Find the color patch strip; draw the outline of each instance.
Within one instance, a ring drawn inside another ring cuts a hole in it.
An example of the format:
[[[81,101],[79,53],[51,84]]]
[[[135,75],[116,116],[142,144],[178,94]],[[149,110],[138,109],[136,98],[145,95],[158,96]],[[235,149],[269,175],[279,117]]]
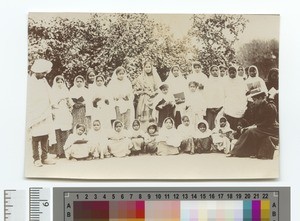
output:
[[[243,201],[243,221],[252,221],[252,201],[250,200],[247,200]]]
[[[207,221],[214,220],[223,221],[236,220],[243,221],[243,201],[181,201],[181,221],[196,221],[200,220]]]
[[[252,221],[261,221],[261,204],[260,200],[253,200],[252,203]]]
[[[73,207],[74,205],[73,211],[74,217],[74,221],[101,221],[109,221],[109,201],[75,201]]]
[[[261,221],[269,221],[270,219],[270,201],[268,200],[262,200],[261,203]]]
[[[270,221],[270,200],[257,200],[221,201],[212,201],[206,200],[208,201],[74,201],[74,221],[154,221],[216,221]]]
[[[148,221],[180,221],[180,201],[146,201],[145,206],[145,220]]]
[[[110,221],[119,221],[117,220],[128,221],[143,221],[145,218],[145,202],[143,201],[111,201],[109,205],[110,206],[109,211],[109,213]]]

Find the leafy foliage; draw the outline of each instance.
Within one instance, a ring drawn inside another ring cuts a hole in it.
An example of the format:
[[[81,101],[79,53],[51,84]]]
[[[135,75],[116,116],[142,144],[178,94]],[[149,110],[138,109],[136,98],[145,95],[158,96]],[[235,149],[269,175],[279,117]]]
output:
[[[246,66],[252,65],[256,65],[258,67],[259,73],[262,78],[266,78],[268,73],[271,68],[278,67],[279,55],[279,42],[276,40],[265,41],[261,40],[254,40],[244,45],[240,48],[238,52],[240,63],[244,64]]]
[[[50,60],[54,63],[53,72],[50,81],[57,75],[62,73],[70,85],[74,78],[79,74],[86,76],[87,70],[92,69],[98,74],[102,74],[108,82],[115,68],[122,65],[126,68],[132,81],[138,76],[142,69],[142,62],[146,59],[152,60],[158,71],[162,79],[164,79],[171,66],[175,64],[184,64],[188,48],[187,39],[179,40],[175,40],[167,27],[152,20],[145,14],[90,14],[88,19],[84,20],[55,17],[49,21],[38,20],[30,19],[28,28],[29,38],[29,66],[37,58],[42,57]]]
[[[196,54],[195,59],[200,61],[203,67],[203,72],[208,74],[208,70],[211,65],[218,65],[222,64],[227,66],[230,64],[235,62],[236,53],[234,48],[234,44],[238,39],[239,34],[243,32],[246,27],[247,20],[241,15],[230,15],[221,14],[217,15],[193,15],[193,23],[192,28],[189,33],[194,37],[198,44],[194,49]]]

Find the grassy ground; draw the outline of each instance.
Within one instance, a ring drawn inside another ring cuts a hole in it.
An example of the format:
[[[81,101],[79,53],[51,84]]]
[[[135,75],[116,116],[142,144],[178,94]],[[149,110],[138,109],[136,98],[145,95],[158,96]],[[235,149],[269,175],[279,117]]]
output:
[[[146,155],[118,158],[97,159],[88,161],[73,161],[65,159],[55,159],[56,165],[45,165],[39,168],[33,165],[32,159],[30,151],[27,151],[25,166],[25,173],[26,177],[53,178],[88,179],[121,179],[125,180],[130,179],[134,180],[141,179],[145,180],[154,179],[163,180],[170,179],[174,180],[185,179],[250,179],[255,178],[259,179],[272,178],[277,178],[279,175],[279,164],[278,151],[275,152],[273,160],[262,160],[251,158],[228,158],[224,154],[216,153],[188,155],[190,154],[183,154],[172,156],[156,156]],[[49,157],[54,158],[54,155],[49,155]]]

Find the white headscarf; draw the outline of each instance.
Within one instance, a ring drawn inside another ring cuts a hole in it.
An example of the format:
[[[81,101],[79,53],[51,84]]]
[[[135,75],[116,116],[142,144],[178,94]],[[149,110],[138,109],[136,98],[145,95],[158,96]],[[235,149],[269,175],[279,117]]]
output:
[[[115,120],[113,123],[112,129],[110,135],[107,137],[113,139],[113,140],[116,139],[121,139],[130,137],[127,135],[129,135],[127,130],[124,127],[124,126],[123,122],[119,121],[120,120]],[[118,133],[115,129],[115,127],[117,123],[121,123],[121,131],[119,132]]]
[[[133,101],[133,91],[131,82],[129,79],[125,69],[123,67],[119,67],[114,70],[111,80],[108,85],[108,91],[111,96],[114,100],[114,106],[119,106],[120,110],[121,113],[125,113],[128,109],[132,109]],[[117,77],[117,73],[120,69],[124,70],[125,74],[123,80],[119,80]],[[127,96],[129,100],[125,101],[123,98]]]
[[[197,125],[197,129],[195,133],[195,138],[206,138],[212,135],[212,133],[206,120],[201,120]],[[204,133],[199,130],[199,124],[201,124],[202,123],[206,125],[206,131]]]
[[[187,83],[192,82],[190,81],[195,81],[199,84],[203,85],[204,86],[204,90],[207,88],[205,87],[207,83],[208,79],[207,75],[206,75],[200,71],[200,73],[196,73],[194,67],[195,65],[199,65],[201,68],[201,66],[200,62],[194,62],[192,65],[192,73],[187,76]]]
[[[213,128],[213,133],[219,133],[219,131],[222,131],[222,133],[232,132],[233,131],[230,126],[230,124],[227,119],[223,116],[218,116],[215,120],[215,125],[216,125],[214,129]],[[223,127],[220,126],[220,121],[221,119],[225,119],[226,121],[226,125]]]
[[[86,140],[87,142],[86,127],[84,124],[76,124],[74,128],[73,129],[73,133],[68,136],[70,137],[68,137],[64,146],[64,150],[66,150],[71,147],[74,143],[75,142],[79,140]],[[77,134],[77,130],[79,125],[83,127],[84,127],[84,132],[80,135]]]
[[[247,99],[246,95],[247,89],[245,83],[245,81],[240,78],[237,77],[233,78],[233,79],[229,77],[224,80],[224,91],[225,95],[224,104],[224,113],[228,115],[237,118],[241,118],[244,114],[247,108]],[[229,68],[234,68],[237,74],[236,68],[235,67],[231,67]]]
[[[248,79],[247,78],[246,71],[245,73],[245,68],[242,66],[238,66],[237,70],[237,77],[239,77],[243,79],[244,80]],[[243,70],[243,74],[241,77],[238,73],[239,72],[238,69],[242,69]]]
[[[189,122],[191,123],[187,126],[185,126],[183,122],[183,118],[187,117],[190,120],[190,117],[186,115],[184,115],[180,118],[182,119],[182,124],[179,125],[177,129],[178,133],[181,137],[183,139],[192,138],[194,136],[195,132],[194,126],[191,121]]]
[[[267,94],[268,92],[265,82],[261,77],[260,79],[259,75],[258,68],[255,66],[253,65],[249,67],[248,72],[249,77],[247,78],[245,82],[248,88],[248,90],[255,89],[251,87],[253,87],[258,88],[256,87],[260,88],[261,91],[266,93]],[[255,77],[251,77],[250,74],[250,69],[253,69],[253,67],[256,71],[256,75]]]
[[[107,88],[104,84],[104,79],[102,75],[97,75],[93,84],[91,85],[90,86],[89,90],[92,97],[92,101],[93,101],[97,98],[102,98],[101,101],[103,103],[106,98],[107,100],[110,95],[107,90]],[[96,82],[98,78],[101,78],[103,80],[103,84],[100,86],[98,86]]]
[[[54,78],[51,93],[51,97],[52,103],[56,105],[57,104],[63,99],[70,98],[70,93],[67,87],[66,86],[64,77],[62,75],[58,75]],[[62,86],[60,89],[57,82],[58,79],[61,79],[63,82]]]
[[[164,141],[169,145],[173,145],[171,146],[177,147],[180,145],[181,141],[181,137],[177,135],[179,134],[178,133],[175,127],[175,123],[173,119],[169,117],[168,117],[163,121],[163,125],[160,131],[159,130],[159,135],[157,139],[157,141]],[[167,127],[166,129],[166,122],[167,120],[171,120],[173,124],[172,128],[168,129]]]
[[[205,91],[205,96],[207,103],[207,107],[210,108],[218,108],[224,105],[224,86],[223,84],[224,80],[225,79],[220,77],[220,72],[218,72],[218,76],[216,77],[214,77],[211,73],[212,68],[215,67],[219,69],[219,67],[215,65],[214,65],[209,68],[210,73],[210,77],[207,82],[207,85]]]
[[[160,85],[162,81],[156,70],[156,69],[150,61],[145,61],[143,65],[143,70],[141,74],[137,79],[137,86],[141,88],[149,88],[154,91],[152,91],[152,92],[156,91]],[[145,66],[148,64],[150,64],[152,69],[152,72],[149,76],[145,71]],[[151,78],[152,78],[152,82],[148,79]]]
[[[175,94],[177,93],[186,92],[187,90],[187,86],[186,88],[187,82],[186,80],[180,71],[180,69],[179,65],[174,65],[170,70],[168,77],[165,81],[165,83],[169,85],[171,93]],[[176,78],[173,73],[174,68],[178,68],[179,70],[179,74]]]
[[[74,84],[71,88],[70,90],[71,98],[75,98],[77,99],[81,97],[85,98],[84,99],[85,104],[88,98],[88,91],[86,87],[85,86],[85,80],[83,76],[81,75],[77,75],[79,76],[76,76],[74,80]],[[79,77],[80,78],[83,80],[82,87],[80,88],[77,87],[77,85],[76,81]]]

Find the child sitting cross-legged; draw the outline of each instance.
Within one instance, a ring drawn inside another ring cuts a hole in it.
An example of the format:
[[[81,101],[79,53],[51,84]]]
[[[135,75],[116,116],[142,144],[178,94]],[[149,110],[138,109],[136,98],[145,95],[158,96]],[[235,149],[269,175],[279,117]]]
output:
[[[147,129],[147,133],[145,139],[145,143],[144,147],[143,152],[147,153],[154,154],[157,152],[157,142],[156,140],[158,136],[158,130],[157,125],[153,122],[151,123],[150,123]]]
[[[107,136],[105,132],[102,128],[100,120],[96,120],[93,120],[91,131],[90,129],[87,136],[88,138],[88,143],[91,147],[95,149],[94,156],[95,158],[99,158],[102,159],[106,156],[108,155],[108,150],[107,145],[108,141],[107,140]]]
[[[198,130],[196,130],[194,137],[195,152],[198,153],[208,153],[212,151],[213,144],[211,135],[213,134],[209,128],[207,121],[203,120],[201,120],[198,124],[197,126]]]
[[[213,129],[212,134],[213,141],[214,145],[214,151],[217,152],[225,153],[229,153],[231,149],[231,141],[233,138],[233,131],[230,127],[230,125],[226,118],[223,116],[216,118],[216,124],[215,122],[216,127]]]
[[[130,135],[129,135],[131,139],[132,144],[132,148],[129,150],[131,151],[130,155],[132,156],[139,155],[139,154],[143,148],[144,150],[145,138],[145,132],[141,130],[140,126],[140,122],[138,120],[134,120],[132,124],[132,130],[130,131]]]
[[[67,159],[72,160],[89,160],[93,159],[94,151],[95,153],[95,148],[91,146],[88,142],[87,135],[85,134],[86,130],[86,126],[83,124],[78,124],[73,128],[73,133],[69,135],[64,146],[65,155]]]
[[[182,118],[182,124],[179,125],[177,129],[179,137],[180,136],[181,136],[181,140],[180,149],[181,152],[193,154],[194,152],[194,143],[193,139],[195,132],[194,126],[192,125],[188,116],[186,115],[185,114]]]

